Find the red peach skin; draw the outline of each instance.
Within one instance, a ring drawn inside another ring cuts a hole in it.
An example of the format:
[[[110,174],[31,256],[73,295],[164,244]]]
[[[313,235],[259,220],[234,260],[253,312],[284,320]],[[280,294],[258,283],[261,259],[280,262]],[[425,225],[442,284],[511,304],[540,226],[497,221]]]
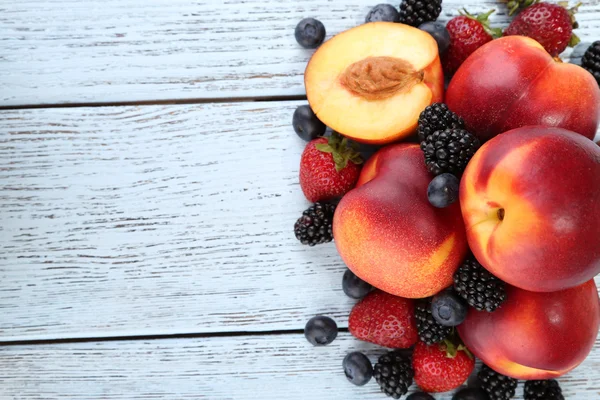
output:
[[[497,136],[482,146],[469,163],[461,180],[460,200],[469,246],[478,261],[492,273],[508,283],[526,290],[541,292],[557,291],[582,284],[600,273],[600,148],[582,136],[562,129],[537,126],[519,128]]]
[[[364,166],[357,187],[344,196],[336,210],[333,223],[334,238],[339,253],[346,264],[357,276],[378,288],[394,295],[409,298],[420,298],[433,295],[452,283],[452,275],[462,261],[467,250],[464,226],[458,204],[442,209],[431,206],[427,197],[427,187],[432,178],[425,166],[423,153],[417,144],[396,144],[380,150]]]
[[[511,286],[507,286],[507,300],[499,309],[492,313],[470,309],[465,322],[458,327],[458,332],[468,348],[487,365],[498,372],[517,379],[549,379],[558,377],[572,370],[584,360],[591,350],[597,336],[600,322],[600,308],[596,284],[591,280],[580,286],[553,293],[538,293],[525,291]]]
[[[581,134],[590,139],[594,138],[600,119],[600,90],[593,76],[587,71],[577,65],[555,61],[536,40],[520,36],[508,36],[491,42],[481,47],[464,62],[452,79],[446,94],[446,101],[450,109],[465,119],[466,127],[485,142],[500,133],[516,128],[529,125],[540,125],[564,128]]]

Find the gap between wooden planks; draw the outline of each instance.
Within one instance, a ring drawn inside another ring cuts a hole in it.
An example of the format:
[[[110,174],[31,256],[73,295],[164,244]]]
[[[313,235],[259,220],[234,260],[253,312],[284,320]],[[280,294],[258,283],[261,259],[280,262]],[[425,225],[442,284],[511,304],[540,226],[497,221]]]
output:
[[[0,106],[149,102],[186,99],[247,98],[271,96],[300,96],[304,94],[303,73],[307,62],[314,51],[302,49],[295,41],[293,33],[296,23],[305,17],[316,17],[323,21],[328,33],[327,37],[363,23],[366,13],[379,1],[367,0],[346,0],[342,2],[326,0],[239,0],[217,1],[159,0],[19,0],[0,5],[0,88]],[[491,21],[498,26],[507,26],[506,6],[497,1],[479,0],[445,0],[440,22],[458,15],[458,9],[465,7],[472,13],[496,9]],[[589,43],[600,38],[600,3],[584,2],[577,16],[580,27],[577,31],[583,42],[574,53],[576,61]],[[398,5],[399,0],[389,0],[390,4]]]

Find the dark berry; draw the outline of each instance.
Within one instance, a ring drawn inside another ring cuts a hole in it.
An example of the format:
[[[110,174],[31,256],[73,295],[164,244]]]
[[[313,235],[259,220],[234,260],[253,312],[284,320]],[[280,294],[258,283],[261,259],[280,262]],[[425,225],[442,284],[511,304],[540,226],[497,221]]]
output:
[[[321,122],[308,105],[298,106],[293,115],[293,127],[298,136],[305,141],[310,141],[324,135],[326,130],[325,124]]]
[[[456,202],[458,198],[459,188],[459,180],[456,176],[449,173],[444,173],[437,176],[429,183],[427,194],[430,204],[438,208],[444,208]]]
[[[303,212],[303,214],[296,222],[294,226],[295,237],[303,244],[311,246],[333,241],[332,223],[335,210],[335,205],[327,203],[322,203],[318,202]]]
[[[489,400],[487,393],[483,389],[479,388],[464,388],[455,393],[451,400]]]
[[[324,25],[320,21],[313,18],[305,18],[298,23],[295,29],[295,37],[297,41],[302,47],[310,49],[316,48],[323,43],[326,35],[326,31]]]
[[[454,288],[458,295],[465,299],[470,306],[480,311],[494,312],[506,299],[506,286],[504,282],[497,278],[488,271],[478,262],[472,257],[468,257],[462,264],[453,276],[454,284]]]
[[[369,359],[361,352],[353,352],[346,355],[343,361],[344,372],[348,380],[355,385],[362,386],[369,382],[373,375],[373,368]]]
[[[389,4],[378,4],[370,10],[366,17],[365,21],[366,23],[383,21],[386,22],[398,22],[399,16],[397,9],[393,6]]]
[[[416,392],[414,393],[413,393],[406,398],[406,400],[435,400],[434,397],[433,397],[427,393],[423,392]]]
[[[596,41],[587,49],[582,58],[582,67],[589,71],[594,77],[600,86],[600,41]]]
[[[325,316],[315,316],[308,321],[304,329],[304,335],[309,342],[315,346],[322,346],[330,344],[337,337],[338,331],[337,325],[333,319]]]
[[[420,340],[429,345],[441,342],[449,336],[453,328],[444,326],[438,323],[433,317],[431,309],[431,298],[423,299],[417,302],[415,306],[415,317]]]
[[[438,51],[441,55],[445,54],[448,49],[450,45],[450,35],[444,24],[440,22],[425,22],[419,26],[419,30],[420,29],[427,32],[436,40],[438,47]]]
[[[518,381],[514,379],[498,373],[485,365],[483,365],[478,375],[481,382],[481,388],[488,394],[489,400],[508,400],[514,397]]]
[[[525,382],[524,388],[524,400],[565,400],[563,395],[559,383],[555,380],[533,380]]]
[[[403,395],[407,393],[409,387],[412,383],[414,375],[411,359],[399,352],[395,351],[391,351],[381,356],[374,368],[374,376],[382,391],[387,395],[395,399],[399,399]]]
[[[432,300],[432,315],[435,320],[442,325],[452,327],[460,325],[465,320],[467,313],[467,306],[463,299],[451,290],[447,290],[435,295]]]
[[[419,116],[418,125],[418,131],[419,141],[422,142],[430,135],[437,131],[449,129],[462,129],[465,125],[463,119],[450,110],[446,104],[442,103],[434,103],[423,110]]]
[[[364,281],[354,274],[351,270],[347,269],[343,276],[342,283],[343,290],[346,295],[354,299],[360,299],[367,295],[372,289],[372,286],[368,283]]]
[[[445,129],[447,130],[437,131],[428,136],[421,143],[421,148],[424,152],[426,165],[428,169],[432,174],[437,175],[448,172],[458,176],[462,174],[469,161],[481,144],[478,139],[471,133],[463,129]]]
[[[416,27],[417,27],[426,22],[431,21],[435,21],[441,12],[441,8],[442,0],[403,0],[400,5],[399,22]]]

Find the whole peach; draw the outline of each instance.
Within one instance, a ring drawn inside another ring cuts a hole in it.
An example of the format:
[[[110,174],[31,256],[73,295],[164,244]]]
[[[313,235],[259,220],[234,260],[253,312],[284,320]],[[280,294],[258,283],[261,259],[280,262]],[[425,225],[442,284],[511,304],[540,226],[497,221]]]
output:
[[[452,275],[463,259],[467,250],[464,226],[458,203],[443,209],[433,207],[427,199],[427,187],[432,178],[425,166],[423,153],[417,144],[396,144],[380,150],[364,166],[356,188],[345,195],[339,204],[334,215],[333,228],[334,239],[339,253],[346,264],[357,276],[383,291],[406,298],[420,298],[433,295],[452,283]]]
[[[595,281],[591,280],[582,285],[553,293],[542,293],[530,292],[507,285],[507,300],[499,309],[492,313],[470,309],[466,319],[457,329],[468,349],[494,370],[517,379],[550,379],[563,375],[581,363],[591,351],[597,336],[600,323],[600,305]]]
[[[577,65],[555,61],[536,40],[521,36],[508,36],[491,42],[481,47],[464,62],[451,81],[446,94],[446,101],[450,109],[460,115],[465,121],[467,128],[484,141],[488,140],[498,134],[516,128],[529,125],[540,125],[564,128],[581,134],[590,139],[594,138],[600,119],[600,90],[593,76],[587,71]]]
[[[492,273],[512,285],[531,291],[557,291],[582,284],[600,272],[600,148],[583,136],[561,129],[538,126],[520,128],[501,134],[484,144],[470,161],[461,180],[460,200],[470,248],[479,262]]]

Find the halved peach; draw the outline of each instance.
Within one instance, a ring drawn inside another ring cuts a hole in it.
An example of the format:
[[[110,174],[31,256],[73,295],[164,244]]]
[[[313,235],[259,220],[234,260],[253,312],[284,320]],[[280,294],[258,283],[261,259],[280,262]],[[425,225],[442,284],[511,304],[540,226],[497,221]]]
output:
[[[334,130],[357,141],[378,144],[388,143],[411,135],[415,131],[419,115],[430,103],[443,101],[444,79],[436,42],[428,33],[404,24],[384,22],[376,22],[362,25],[339,34],[322,45],[310,60],[305,72],[305,85],[309,104],[321,121]]]

